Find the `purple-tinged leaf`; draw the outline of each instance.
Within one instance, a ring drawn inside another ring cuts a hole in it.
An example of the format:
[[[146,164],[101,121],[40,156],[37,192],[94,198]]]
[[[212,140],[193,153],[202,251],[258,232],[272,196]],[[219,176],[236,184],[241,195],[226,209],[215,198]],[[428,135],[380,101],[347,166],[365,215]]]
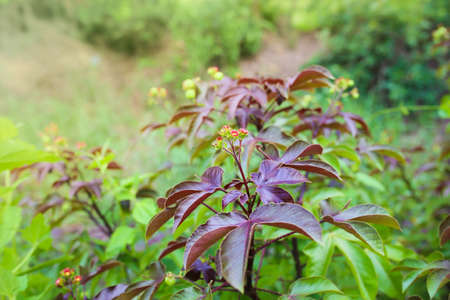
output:
[[[321,228],[319,223],[316,219],[313,214],[298,204],[290,203],[281,203],[279,204],[269,204],[258,207],[250,216],[250,220],[258,224],[263,224],[291,230],[307,236],[308,237],[316,241],[321,241]]]
[[[192,265],[197,258],[211,246],[233,229],[247,221],[246,217],[238,213],[233,212],[231,213],[224,213],[213,216],[204,224],[198,227],[187,241],[184,257],[184,264],[186,271]]]
[[[158,259],[159,260],[160,260],[169,254],[176,250],[181,248],[185,246],[187,242],[187,239],[183,238],[179,238],[175,241],[172,241],[168,243],[168,245],[161,253]]]
[[[174,216],[176,208],[174,207],[166,207],[166,208],[152,218],[147,226],[146,233],[146,238],[147,240],[157,231],[170,219]]]
[[[150,269],[151,280],[143,281],[128,285],[121,284],[103,289],[100,293],[95,296],[93,300],[130,300],[135,299],[135,297],[145,293],[145,299],[152,299],[154,293],[157,289],[165,277],[164,268],[159,262],[151,264]]]
[[[148,124],[139,130],[143,133],[149,133],[157,129],[167,126],[167,124],[163,123],[152,123]]]
[[[297,161],[287,164],[285,164],[286,167],[293,168],[297,170],[301,170],[309,172],[316,173],[332,178],[342,181],[342,180],[335,169],[330,165],[322,161],[318,160],[314,160],[310,159],[312,160]]]
[[[281,188],[274,186],[266,185],[262,185],[264,186],[257,187],[256,191],[257,191],[261,199],[261,200],[264,204],[275,203],[290,202],[294,202],[294,200],[292,196],[285,190]]]
[[[177,205],[174,218],[174,222],[173,231],[175,231],[178,227],[196,208],[213,193],[207,192],[197,192],[186,197]]]
[[[203,107],[202,106],[194,105],[189,105],[185,106],[179,107],[176,113],[174,114],[169,122],[169,124],[171,124],[183,118],[190,116],[199,114],[203,109]]]
[[[402,153],[394,148],[388,146],[382,145],[374,145],[376,146],[371,146],[367,148],[368,153],[369,152],[375,152],[381,155],[393,158],[404,165],[406,162],[405,158]]]
[[[291,90],[295,90],[299,89],[303,86],[310,81],[314,80],[323,79],[334,79],[333,75],[325,68],[321,66],[312,66],[303,70],[299,73],[288,80],[288,85]]]
[[[253,222],[246,222],[241,225],[229,233],[221,244],[219,257],[222,268],[222,275],[230,285],[242,293],[244,292],[245,278],[245,274],[247,269],[248,257],[255,225]]]
[[[109,270],[122,264],[121,262],[113,260],[105,263],[101,265],[93,272],[86,276],[83,276],[81,284],[85,285],[87,283],[92,279],[97,276]]]
[[[225,195],[222,200],[222,207],[224,210],[226,206],[231,203],[237,200],[239,200],[241,204],[245,204],[248,200],[248,196],[245,194],[244,194],[237,190],[232,190]]]
[[[191,269],[186,273],[185,277],[193,281],[196,281],[200,279],[202,274],[205,282],[208,283],[212,281],[215,281],[216,277],[216,273],[214,269],[207,263],[206,262],[202,262],[198,259],[191,265]]]
[[[166,206],[170,206],[178,202],[183,200],[189,196],[193,194],[201,192],[208,193],[213,193],[221,188],[223,171],[220,167],[211,167],[206,170],[201,177],[201,182],[193,181],[185,181],[178,184],[171,189],[167,193],[167,197]]]
[[[346,124],[347,128],[354,137],[357,133],[356,123],[360,124],[361,127],[364,134],[370,136],[370,131],[367,124],[363,119],[361,116],[354,114],[346,112],[340,112],[339,115],[343,117]]]
[[[123,284],[117,284],[119,285],[112,286],[105,288],[98,293],[93,299],[94,300],[110,300],[120,296],[121,295],[125,292],[128,286],[129,285]]]
[[[218,167],[211,167],[206,170],[203,174],[201,178],[202,182],[204,182],[209,184],[214,187],[221,187],[223,174],[224,172],[222,168]]]
[[[86,191],[87,193],[95,195],[99,200],[101,196],[101,190],[102,180],[100,179],[93,179],[93,180],[85,182],[81,181],[76,181],[71,183],[71,188],[69,192],[69,198],[73,198],[76,195],[82,190]]]
[[[197,193],[204,190],[208,188],[209,186],[207,183],[194,181],[185,181],[178,184],[168,191],[167,196],[166,206],[170,206],[178,202],[179,200],[184,198],[190,195],[190,194]]]
[[[426,282],[427,288],[430,298],[431,299],[434,297],[438,290],[440,288],[450,281],[450,269],[442,269],[434,271],[428,275]]]
[[[450,215],[447,215],[446,219],[443,221],[441,223],[439,227],[439,233],[440,243],[441,247],[450,240]]]
[[[293,202],[292,196],[285,190],[276,186],[282,184],[297,184],[308,181],[307,178],[302,175],[297,171],[289,168],[282,167],[280,168],[278,162],[271,160],[264,160],[261,164],[258,172],[251,175],[252,180],[258,188],[256,190],[260,196],[262,202],[266,204],[272,202],[276,203],[287,202]]]
[[[383,256],[385,253],[382,239],[381,238],[375,228],[363,222],[358,221],[354,221],[340,222],[334,220],[327,215],[324,220],[338,227],[343,229],[353,235],[359,239],[367,245],[373,250]]]
[[[303,141],[296,141],[290,146],[288,148],[279,161],[284,164],[290,163],[301,157],[313,155],[320,154],[322,153],[323,149],[320,145],[316,144],[310,144]]]
[[[338,222],[353,221],[361,221],[366,222],[388,226],[396,229],[400,229],[400,226],[397,220],[388,214],[388,212],[383,208],[376,205],[370,204],[365,204],[361,205],[358,205],[345,210],[337,215],[333,216],[334,221]]]

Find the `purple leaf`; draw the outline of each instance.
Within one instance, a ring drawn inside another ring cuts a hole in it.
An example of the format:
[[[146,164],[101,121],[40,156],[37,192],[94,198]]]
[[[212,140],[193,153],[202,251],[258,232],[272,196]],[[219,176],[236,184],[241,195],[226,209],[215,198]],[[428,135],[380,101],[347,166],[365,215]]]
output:
[[[262,202],[266,204],[270,202],[278,203],[283,202],[293,202],[293,198],[288,192],[281,188],[274,186],[281,184],[296,184],[308,181],[307,179],[297,171],[289,168],[279,167],[278,162],[271,160],[264,160],[261,164],[258,172],[251,175],[253,182],[258,186],[256,190],[259,194]]]
[[[296,90],[301,88],[307,83],[313,80],[324,79],[334,79],[333,75],[325,68],[321,66],[312,66],[308,68],[303,70],[299,73],[288,80],[288,87],[292,90]]]
[[[184,257],[184,264],[186,271],[190,267],[195,260],[212,245],[224,236],[230,231],[243,223],[247,221],[246,217],[238,213],[233,212],[231,213],[224,213],[213,216],[204,224],[198,227],[188,240],[186,245]]]
[[[118,266],[122,264],[121,262],[113,260],[105,263],[101,265],[93,272],[86,276],[83,276],[81,284],[85,285],[87,283],[92,279],[97,276],[110,269]]]
[[[245,204],[248,200],[248,196],[245,194],[244,194],[237,190],[232,190],[225,195],[222,200],[222,207],[224,210],[226,206],[232,202],[233,202],[239,199],[239,200],[241,204]]]
[[[204,182],[209,184],[214,187],[221,187],[223,174],[224,172],[222,168],[218,167],[211,167],[206,170],[203,174],[201,178],[202,182]]]
[[[168,243],[168,245],[161,253],[158,259],[159,260],[160,260],[169,254],[176,250],[185,246],[187,242],[187,239],[183,238],[178,238],[176,241],[172,241]]]
[[[186,197],[177,205],[174,218],[174,222],[173,231],[175,231],[178,227],[196,208],[213,193],[207,192],[199,192],[190,195]]]
[[[305,160],[303,161],[295,161],[291,163],[287,164],[284,165],[287,167],[292,168],[298,170],[302,170],[314,173],[316,173],[329,177],[342,181],[342,180],[335,169],[333,167],[326,163],[322,161],[318,160]]]
[[[178,184],[171,189],[167,193],[167,197],[166,206],[170,206],[174,204],[183,200],[192,194],[203,192],[212,194],[221,188],[222,181],[223,171],[220,167],[211,167],[206,170],[201,177],[201,182],[193,181],[185,181]]]
[[[93,179],[93,180],[86,182],[80,181],[76,181],[71,183],[71,188],[69,192],[69,197],[72,198],[76,195],[82,190],[86,191],[88,193],[93,194],[98,198],[96,199],[100,199],[101,195],[101,190],[102,180],[100,179]]]
[[[222,275],[230,285],[238,290],[242,293],[244,292],[245,276],[248,261],[248,257],[255,225],[253,222],[245,222],[237,228],[233,230],[229,233],[221,244],[219,257],[222,268]]]
[[[447,215],[446,219],[443,221],[442,222],[439,227],[439,233],[440,243],[441,247],[447,242],[450,240],[450,215]]]
[[[360,221],[383,225],[391,227],[396,229],[400,229],[400,226],[396,219],[389,215],[387,211],[383,208],[372,204],[365,204],[361,205],[358,205],[345,210],[342,212],[332,217],[336,222],[355,221]]]
[[[147,240],[157,231],[170,219],[174,216],[176,207],[168,207],[156,215],[150,220],[146,230],[146,238]]]
[[[157,289],[165,277],[164,268],[159,262],[151,264],[150,269],[151,280],[143,281],[128,285],[121,284],[103,289],[100,293],[95,296],[93,300],[132,300],[137,296],[145,292],[146,299],[151,299],[154,293]]]
[[[191,265],[191,269],[186,273],[185,277],[193,281],[196,281],[200,279],[201,275],[203,275],[203,278],[206,283],[208,283],[212,281],[215,281],[216,277],[216,273],[214,269],[207,263],[206,262],[202,262],[198,259]]]
[[[278,204],[269,204],[258,207],[250,216],[250,220],[258,224],[263,224],[277,227],[291,230],[302,234],[316,241],[321,241],[321,228],[319,223],[313,215],[313,214],[298,204],[288,203],[280,203]]]
[[[316,144],[309,144],[303,141],[296,141],[290,146],[288,148],[279,161],[284,164],[290,163],[301,157],[312,155],[321,154],[323,149],[320,145]]]
[[[266,185],[264,185],[260,187],[257,187],[256,191],[258,192],[262,202],[265,204],[272,203],[293,202],[294,202],[293,198],[292,197],[288,192],[281,188],[274,186]]]

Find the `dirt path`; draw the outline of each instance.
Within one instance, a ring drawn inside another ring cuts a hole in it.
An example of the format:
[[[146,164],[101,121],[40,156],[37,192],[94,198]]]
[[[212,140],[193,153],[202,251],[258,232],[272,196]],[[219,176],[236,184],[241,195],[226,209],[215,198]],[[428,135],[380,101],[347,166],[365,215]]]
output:
[[[240,64],[241,74],[245,76],[257,75],[272,76],[280,76],[291,75],[297,72],[302,65],[306,63],[312,58],[325,49],[322,44],[314,34],[307,34],[301,35],[292,47],[289,47],[288,43],[280,37],[271,34],[264,37],[263,41],[262,50],[255,56],[241,62]]]

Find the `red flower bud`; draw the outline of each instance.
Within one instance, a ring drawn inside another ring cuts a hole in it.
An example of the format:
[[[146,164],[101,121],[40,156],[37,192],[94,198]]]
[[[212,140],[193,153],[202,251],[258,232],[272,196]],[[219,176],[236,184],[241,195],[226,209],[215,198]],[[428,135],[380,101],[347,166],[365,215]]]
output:
[[[55,285],[58,287],[62,287],[64,284],[64,279],[60,278],[59,278],[55,281]]]
[[[239,135],[239,132],[236,130],[232,130],[231,132],[231,136],[236,137],[240,136]]]
[[[240,127],[239,132],[242,136],[247,136],[248,134],[248,130],[244,129],[245,128],[241,128]]]
[[[61,275],[65,277],[69,277],[73,275],[74,274],[74,270],[71,268],[64,268],[60,273]]]
[[[75,276],[72,282],[74,283],[72,284],[79,284],[81,282],[82,278],[82,276],[78,275],[76,276]]]

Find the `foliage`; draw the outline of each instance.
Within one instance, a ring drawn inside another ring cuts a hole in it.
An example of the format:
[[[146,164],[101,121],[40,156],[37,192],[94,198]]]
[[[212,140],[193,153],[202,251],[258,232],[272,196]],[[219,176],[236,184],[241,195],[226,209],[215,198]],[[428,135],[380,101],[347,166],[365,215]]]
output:
[[[320,16],[318,27],[324,29],[327,44],[331,52],[317,61],[322,64],[330,65],[332,70],[341,73],[345,70],[349,70],[347,74],[355,79],[362,92],[366,94],[370,93],[375,101],[391,105],[408,104],[435,104],[437,99],[441,96],[445,89],[445,83],[440,79],[435,66],[445,60],[445,51],[436,51],[429,41],[430,33],[439,23],[446,22],[443,13],[446,5],[445,1],[388,1],[353,1],[338,2],[333,1],[311,2],[312,9],[317,9],[320,15],[324,11],[321,7],[327,7],[327,15],[332,17]],[[367,26],[360,26],[363,22]]]
[[[370,127],[363,117],[345,110],[346,103],[359,94],[352,80],[334,77],[326,68],[312,66],[288,78],[230,78],[215,68],[207,70],[212,80],[190,79],[182,84],[190,103],[178,108],[168,122],[147,124],[142,131],[146,137],[157,129],[165,129],[170,151],[189,150],[190,162],[184,169],[180,158],[173,171],[165,164],[156,172],[126,176],[122,170],[127,166],[105,145],[89,148],[83,142],[72,146],[50,126],[42,135],[47,152],[38,151],[31,159],[7,167],[1,193],[0,248],[1,295],[13,299],[162,299],[235,299],[240,292],[253,299],[322,297],[326,298],[396,299],[414,295],[437,298],[447,293],[445,285],[448,275],[448,211],[442,211],[448,191],[448,149],[443,147],[437,157],[429,155],[434,167],[421,166],[408,149],[403,153],[388,145],[378,143],[372,138]],[[17,130],[11,122],[2,119],[0,136],[6,140],[16,140]],[[165,101],[168,91],[155,88],[149,95],[153,101]],[[184,180],[176,185],[176,167],[182,169]],[[411,174],[418,163],[425,178]],[[433,202],[420,205],[421,196]],[[425,228],[435,234],[418,234]],[[309,93],[318,88],[325,90],[318,94]],[[413,216],[423,216],[419,223]],[[172,186],[163,194],[166,185]]]

